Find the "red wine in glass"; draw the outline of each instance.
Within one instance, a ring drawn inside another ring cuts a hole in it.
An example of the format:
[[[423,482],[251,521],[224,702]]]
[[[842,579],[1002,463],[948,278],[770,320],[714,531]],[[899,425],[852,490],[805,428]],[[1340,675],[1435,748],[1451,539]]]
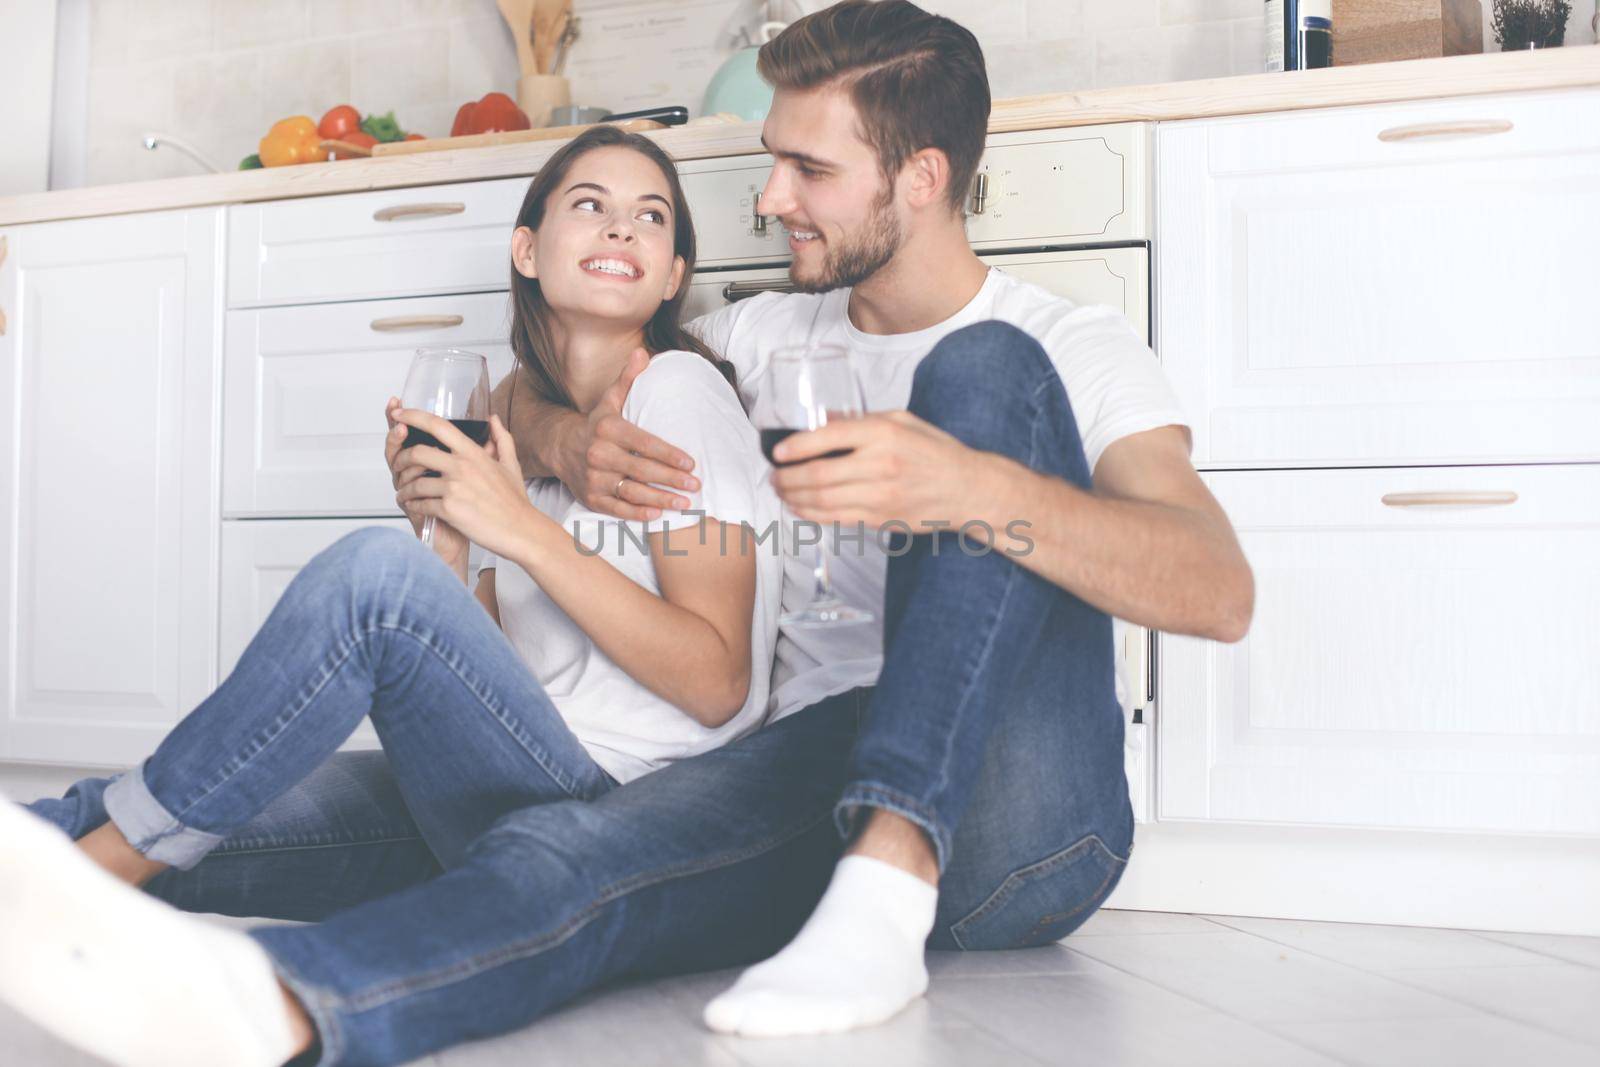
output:
[[[836,449],[806,460],[777,461],[774,457],[774,450],[779,443],[794,433],[804,431],[797,428],[764,428],[759,431],[762,451],[769,463],[776,467],[794,466],[815,459],[828,459],[846,456],[852,453],[854,449]]]
[[[454,348],[418,349],[413,359],[402,393],[402,406],[431,413],[446,419],[481,446],[488,441],[490,391],[486,358],[479,354]],[[409,427],[405,447],[422,443],[449,450],[432,435],[415,427]],[[433,542],[434,517],[425,516],[420,533],[421,540],[431,547]]]

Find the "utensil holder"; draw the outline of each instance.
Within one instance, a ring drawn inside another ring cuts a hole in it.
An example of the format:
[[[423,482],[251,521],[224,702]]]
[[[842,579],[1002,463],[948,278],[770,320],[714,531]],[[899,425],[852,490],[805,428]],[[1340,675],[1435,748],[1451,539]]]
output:
[[[534,127],[543,127],[549,125],[550,114],[553,108],[570,104],[570,85],[565,76],[535,73],[523,76],[518,83],[518,103]]]

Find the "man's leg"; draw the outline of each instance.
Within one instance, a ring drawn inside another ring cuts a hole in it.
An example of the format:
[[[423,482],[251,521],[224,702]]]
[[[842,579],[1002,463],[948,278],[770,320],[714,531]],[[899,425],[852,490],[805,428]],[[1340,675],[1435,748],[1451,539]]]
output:
[[[607,979],[729,966],[765,956],[791,936],[815,904],[842,846],[830,818],[865,702],[860,692],[841,695],[718,750],[653,773],[591,801],[538,805],[503,817],[472,846],[462,863],[429,882],[345,911],[316,926],[266,928],[251,933],[315,1025],[322,1044],[318,1064],[390,1064],[407,1062],[441,1047],[514,1029]],[[173,972],[157,947],[182,936],[195,921],[174,911],[145,922],[163,936],[148,952],[147,982],[113,992],[86,982],[71,1010],[90,1013],[108,996],[125,1012],[138,1013],[141,998],[209,980],[206,972]],[[53,895],[34,861],[39,849],[15,849],[0,811],[0,941]],[[35,966],[0,955],[0,998],[30,996]],[[106,1055],[115,1063],[185,1064],[182,1029],[164,1035],[163,1059],[139,1061],[124,1055]],[[149,899],[111,881],[92,906],[101,914],[120,911],[120,894]],[[79,931],[66,949],[83,947]]]
[[[1121,758],[1122,719],[1115,698],[1109,617],[998,553],[967,555],[954,533],[902,538],[889,565],[885,604],[885,662],[836,812],[840,830],[855,837],[819,908],[796,941],[707,1007],[707,1023],[722,1031],[774,1035],[832,1031],[882,1021],[926,988],[921,948],[936,920],[932,881],[939,877],[939,926],[933,943],[953,947],[1019,946],[1066,934],[1111,889],[1125,859],[1131,828]],[[1073,413],[1056,372],[1036,340],[1003,323],[982,323],[949,335],[916,371],[909,409],[974,448],[1001,454],[1086,489],[1092,485]]]

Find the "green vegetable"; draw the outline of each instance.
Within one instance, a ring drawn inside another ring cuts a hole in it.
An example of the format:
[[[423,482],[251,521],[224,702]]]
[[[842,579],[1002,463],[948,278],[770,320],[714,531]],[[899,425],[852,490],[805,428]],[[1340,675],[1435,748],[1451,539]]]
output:
[[[263,165],[258,154],[252,154],[243,158],[240,162],[237,169],[241,170],[262,169]]]
[[[361,121],[361,129],[382,143],[402,141],[406,135],[399,125],[392,111],[382,115],[369,114]]]

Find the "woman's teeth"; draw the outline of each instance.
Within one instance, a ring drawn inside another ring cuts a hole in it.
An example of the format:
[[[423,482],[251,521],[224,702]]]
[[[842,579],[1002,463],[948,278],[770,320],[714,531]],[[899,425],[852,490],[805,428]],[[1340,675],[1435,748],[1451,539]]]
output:
[[[629,264],[620,260],[610,259],[596,259],[582,263],[581,267],[585,270],[634,278],[638,276],[638,271]]]

